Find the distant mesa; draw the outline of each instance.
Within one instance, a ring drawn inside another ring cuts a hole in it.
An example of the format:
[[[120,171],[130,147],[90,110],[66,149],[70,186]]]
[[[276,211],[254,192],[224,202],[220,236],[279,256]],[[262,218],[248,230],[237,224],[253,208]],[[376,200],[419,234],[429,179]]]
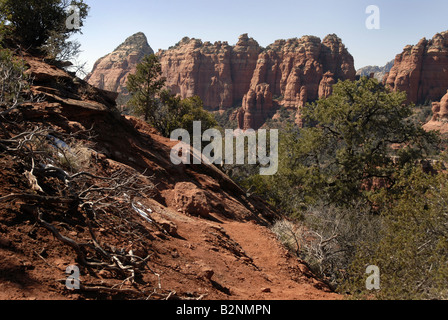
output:
[[[357,70],[356,76],[363,77],[365,76],[369,77],[373,74],[374,78],[381,82],[383,81],[385,76],[389,73],[394,64],[395,60],[389,61],[386,65],[381,67],[377,66],[367,66]]]

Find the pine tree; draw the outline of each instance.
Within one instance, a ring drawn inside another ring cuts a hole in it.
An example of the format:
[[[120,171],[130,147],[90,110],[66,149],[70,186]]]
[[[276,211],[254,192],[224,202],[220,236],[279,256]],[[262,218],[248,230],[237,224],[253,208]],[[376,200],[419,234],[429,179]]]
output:
[[[127,88],[132,97],[129,102],[133,112],[137,115],[144,116],[145,121],[149,122],[150,124],[155,125],[155,114],[160,101],[159,98],[166,81],[161,75],[162,71],[160,63],[156,55],[152,54],[144,57],[141,63],[137,67],[136,73],[129,75],[127,82]]]

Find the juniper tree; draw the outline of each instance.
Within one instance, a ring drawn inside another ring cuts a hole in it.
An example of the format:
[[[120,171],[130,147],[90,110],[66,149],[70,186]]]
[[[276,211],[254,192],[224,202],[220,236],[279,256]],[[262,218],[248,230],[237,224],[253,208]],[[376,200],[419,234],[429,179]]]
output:
[[[89,6],[82,0],[25,0],[0,0],[0,19],[2,32],[26,49],[37,49],[42,47],[56,34],[63,37],[65,41],[71,35],[80,32],[84,20],[88,14]],[[76,14],[79,27],[68,28],[67,25],[71,13]],[[77,9],[70,12],[70,8]]]
[[[306,206],[320,201],[341,205],[347,205],[361,201],[370,202],[369,198],[374,190],[373,186],[390,188],[396,179],[396,173],[407,163],[415,164],[429,155],[438,139],[435,134],[424,130],[410,119],[413,106],[405,104],[406,94],[399,92],[392,92],[374,79],[363,78],[358,81],[348,81],[340,82],[334,86],[332,95],[308,105],[301,110],[305,125],[303,129],[292,128],[282,135],[280,143],[280,160],[279,172],[276,176],[267,178],[253,177],[248,181],[268,194],[273,203],[284,207],[291,213],[296,213]]]

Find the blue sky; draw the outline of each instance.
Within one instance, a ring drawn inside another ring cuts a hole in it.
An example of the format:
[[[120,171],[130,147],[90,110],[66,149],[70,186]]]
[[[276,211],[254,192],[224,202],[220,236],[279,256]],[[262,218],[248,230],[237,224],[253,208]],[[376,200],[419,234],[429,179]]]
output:
[[[383,65],[394,58],[408,44],[415,44],[423,37],[430,38],[438,32],[448,30],[448,0],[342,0],[338,1],[332,0],[277,0],[273,1],[261,0],[229,0],[225,1],[205,0],[86,0],[91,9],[81,35],[75,36],[81,43],[83,52],[78,59],[83,62],[87,62],[89,71],[95,61],[113,50],[129,36],[140,31],[145,33],[152,48],[156,51],[172,46],[185,36],[197,38],[207,41],[227,41],[231,44],[235,44],[240,34],[247,33],[263,46],[267,46],[277,40],[312,35],[322,38],[331,33],[336,33],[343,41],[355,59],[355,67],[359,68],[368,65]],[[368,16],[365,9],[370,5],[376,5],[380,10],[380,30],[370,30],[366,28],[365,23]]]

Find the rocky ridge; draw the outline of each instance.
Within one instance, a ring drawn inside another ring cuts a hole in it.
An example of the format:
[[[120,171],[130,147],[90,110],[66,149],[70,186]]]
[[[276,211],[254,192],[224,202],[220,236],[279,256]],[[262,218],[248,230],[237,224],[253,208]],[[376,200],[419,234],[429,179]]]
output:
[[[298,111],[306,103],[329,95],[333,84],[340,80],[355,79],[354,61],[340,39],[335,35],[329,35],[322,40],[318,37],[308,36],[286,40],[279,40],[264,48],[246,34],[242,34],[233,46],[224,41],[212,43],[186,37],[168,50],[159,50],[158,54],[162,67],[163,75],[167,80],[167,87],[184,98],[196,95],[200,96],[206,108],[212,111],[225,110],[241,107],[233,116],[238,122],[241,129],[257,129],[282,106]],[[122,93],[127,76],[139,61],[143,54],[151,52],[142,34],[137,34],[129,39],[113,53],[99,60],[86,80],[96,87]],[[132,55],[123,53],[129,50],[133,51]],[[141,41],[133,41],[134,37]]]
[[[250,88],[253,71],[255,70],[260,53],[262,49],[256,41],[245,34],[240,37],[238,42],[235,46],[231,46],[225,41],[212,43],[186,37],[173,47],[165,51],[161,50],[157,53],[162,65],[163,75],[167,80],[167,87],[171,89],[173,93],[178,94],[183,98],[197,95],[201,97],[206,108],[210,110],[225,110],[231,108],[242,101],[243,97]]]
[[[135,34],[128,38],[111,53],[97,60],[91,72],[86,76],[85,80],[94,86],[100,89],[116,92],[122,94],[127,92],[126,87],[126,83],[128,75],[135,72],[137,65],[145,55],[153,54],[154,52],[148,43],[146,36],[141,32]]]

